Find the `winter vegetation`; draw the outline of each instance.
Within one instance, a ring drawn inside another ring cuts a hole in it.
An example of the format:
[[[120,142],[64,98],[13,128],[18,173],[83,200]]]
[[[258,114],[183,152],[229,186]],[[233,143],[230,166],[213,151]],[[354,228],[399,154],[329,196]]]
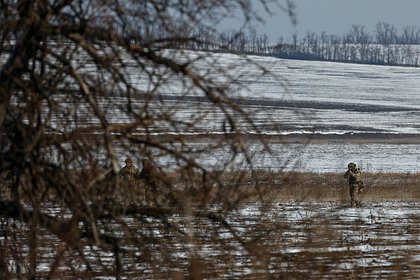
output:
[[[309,31],[305,34],[293,34],[291,38],[279,38],[276,42],[270,41],[266,34],[258,34],[255,28],[250,27],[246,30],[239,30],[225,31],[216,37],[205,30],[189,26],[177,26],[188,36],[196,40],[188,42],[177,42],[169,47],[204,51],[229,52],[243,54],[265,55],[290,59],[313,60],[343,62],[382,65],[389,65],[418,66],[420,62],[420,28],[413,26],[404,27],[400,32],[391,24],[386,22],[379,22],[372,34],[367,32],[363,25],[353,25],[348,33],[342,35],[328,34],[324,32],[319,34]],[[158,38],[165,38],[166,34],[157,28],[152,34]]]
[[[420,106],[412,90],[396,97],[393,86],[411,87],[418,68],[383,68],[382,72],[364,65],[346,67],[330,62],[330,71],[323,71],[326,62],[299,62],[270,57],[242,55],[252,52],[266,55],[266,42],[257,38],[250,44],[239,41],[217,41],[213,47],[207,38],[226,38],[212,26],[224,18],[239,12],[247,24],[256,19],[250,0],[172,1],[43,0],[21,1],[0,1],[0,279],[219,279],[326,278],[338,276],[345,278],[373,278],[382,277],[413,279],[419,274],[419,215],[417,173],[366,173],[368,186],[363,209],[350,209],[346,200],[347,187],[341,172],[311,172],[328,161],[342,168],[350,156],[347,135],[373,133],[370,144],[380,145],[379,140],[406,131],[404,141],[416,141],[416,117]],[[298,158],[314,156],[308,148],[311,133],[318,136],[315,146],[322,161],[298,171]],[[119,172],[126,158],[147,171],[128,179]],[[340,144],[338,165],[327,153],[337,147],[322,137],[329,134]],[[364,97],[373,92],[370,99],[356,102],[348,85],[362,80],[357,96]],[[288,15],[293,15],[291,0],[278,1]],[[372,114],[372,118],[356,125],[345,121]],[[405,122],[407,128],[387,119],[388,113]],[[376,82],[369,82],[373,72],[378,76]],[[184,27],[195,27],[194,35]],[[403,185],[398,193],[392,188]]]

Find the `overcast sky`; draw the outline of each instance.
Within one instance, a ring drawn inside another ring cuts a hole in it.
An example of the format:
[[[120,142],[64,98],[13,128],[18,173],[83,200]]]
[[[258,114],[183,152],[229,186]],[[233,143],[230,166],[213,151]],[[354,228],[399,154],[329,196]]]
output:
[[[375,27],[378,22],[388,22],[395,25],[399,33],[403,27],[413,25],[420,28],[420,0],[294,0],[296,7],[297,18],[298,22],[296,26],[293,26],[285,14],[278,8],[274,6],[270,6],[272,11],[275,15],[271,17],[265,16],[265,24],[258,27],[259,34],[265,32],[272,41],[276,40],[281,36],[290,37],[296,30],[301,38],[308,31],[312,31],[318,33],[324,31],[329,34],[343,35],[349,31],[351,26],[355,24],[364,25],[368,32],[373,33]],[[280,3],[284,0],[279,0]]]

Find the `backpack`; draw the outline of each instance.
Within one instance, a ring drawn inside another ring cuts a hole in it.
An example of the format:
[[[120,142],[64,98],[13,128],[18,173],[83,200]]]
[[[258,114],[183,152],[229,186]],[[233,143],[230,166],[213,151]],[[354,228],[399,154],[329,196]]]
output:
[[[363,180],[361,180],[357,182],[358,188],[358,193],[360,194],[364,192],[364,184]],[[358,173],[361,175],[361,172],[359,168],[357,168]]]

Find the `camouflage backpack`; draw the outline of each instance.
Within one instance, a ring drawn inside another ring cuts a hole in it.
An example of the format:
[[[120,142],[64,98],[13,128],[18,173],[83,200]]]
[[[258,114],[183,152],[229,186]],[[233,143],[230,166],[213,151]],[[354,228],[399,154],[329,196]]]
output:
[[[363,180],[361,180],[357,182],[358,188],[358,193],[360,194],[364,192],[364,186],[365,188]],[[359,174],[361,175],[361,173],[360,168],[356,167],[358,168],[356,169]]]

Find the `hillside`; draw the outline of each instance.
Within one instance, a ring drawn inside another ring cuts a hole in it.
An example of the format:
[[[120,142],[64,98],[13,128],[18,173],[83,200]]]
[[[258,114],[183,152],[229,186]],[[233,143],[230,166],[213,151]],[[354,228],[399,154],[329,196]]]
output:
[[[357,133],[406,134],[420,134],[417,123],[420,112],[420,97],[418,93],[418,77],[420,73],[420,69],[404,67],[377,66],[323,62],[286,60],[256,57],[257,61],[268,68],[275,76],[267,76],[262,79],[258,77],[253,80],[251,71],[246,82],[249,87],[250,96],[264,100],[264,113],[273,113],[275,121],[282,125],[282,133],[309,133],[332,134]],[[287,85],[285,90],[282,85]]]
[[[193,56],[200,57],[192,67],[201,72],[213,69],[213,78],[226,87],[230,87],[236,101],[250,110],[256,116],[257,122],[266,134],[318,134],[341,135],[347,133],[395,135],[399,138],[403,135],[416,135],[420,133],[417,122],[420,115],[420,97],[418,90],[420,68],[381,66],[328,62],[289,60],[257,56],[239,57],[235,55],[193,52],[182,52],[180,59]],[[175,77],[172,83],[159,88],[157,92],[168,102],[176,102],[182,117],[201,103],[200,93],[185,92],[187,86],[179,83]],[[144,82],[144,78],[133,75],[133,80],[137,80],[139,88],[146,89],[149,85]],[[212,132],[217,126],[205,123],[205,131]],[[234,88],[229,84],[231,80],[240,81],[241,87]],[[211,59],[205,59],[209,56],[217,57],[218,65],[210,64]],[[228,67],[229,72],[217,73],[218,67]],[[188,106],[185,112],[182,107],[185,102],[191,102],[194,106]],[[217,120],[217,116],[212,116],[212,122]]]
[[[255,118],[258,128],[266,135],[273,153],[267,155],[260,146],[255,147],[256,159],[256,167],[264,169],[327,172],[342,172],[349,161],[355,161],[366,170],[374,172],[420,172],[417,162],[420,158],[420,147],[416,145],[420,143],[418,122],[420,114],[420,97],[418,87],[419,68],[380,66],[326,62],[288,60],[255,56],[244,58],[229,54],[187,53],[182,55],[206,55],[217,56],[220,64],[232,70],[226,74],[215,75],[215,79],[227,83],[231,78],[242,82],[242,87],[233,89],[235,101],[244,106]],[[206,108],[198,93],[183,94],[182,87],[175,82],[160,91],[165,102],[173,102],[179,117],[183,119]],[[218,122],[218,114],[211,114],[202,120],[200,131],[185,131],[193,135],[204,134],[206,138],[219,133],[222,123]],[[206,64],[206,59],[196,61],[195,67],[203,72],[211,66]],[[254,133],[253,128],[242,127],[245,133]],[[270,71],[261,76],[263,67]],[[215,162],[211,159],[207,159],[210,165]]]

